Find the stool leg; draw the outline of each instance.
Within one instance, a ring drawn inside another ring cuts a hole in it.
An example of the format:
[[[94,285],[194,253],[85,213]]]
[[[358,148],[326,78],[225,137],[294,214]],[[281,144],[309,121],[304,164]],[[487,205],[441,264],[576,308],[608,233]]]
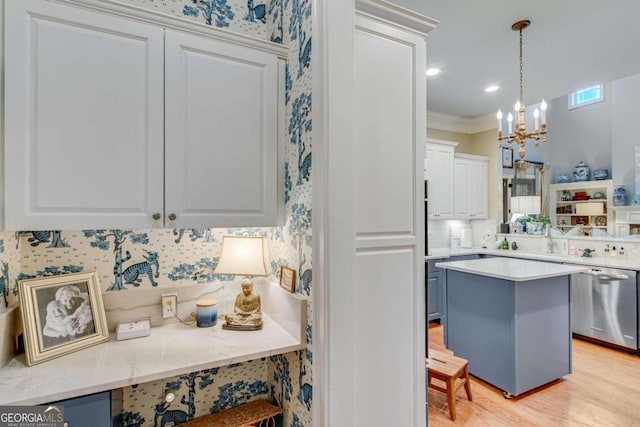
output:
[[[470,387],[470,382],[468,372],[468,368],[469,367],[465,366],[463,373],[465,380],[464,386],[468,400],[472,402],[472,395]]]
[[[446,382],[447,384],[447,394],[450,417],[453,422],[456,418],[455,397],[455,379],[453,376],[448,378]]]

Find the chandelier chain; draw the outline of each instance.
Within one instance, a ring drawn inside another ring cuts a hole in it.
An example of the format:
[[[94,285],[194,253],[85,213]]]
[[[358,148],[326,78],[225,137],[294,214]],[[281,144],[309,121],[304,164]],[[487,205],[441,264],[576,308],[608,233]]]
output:
[[[520,60],[519,65],[520,87],[520,102],[524,104],[523,87],[523,33],[522,35],[523,30],[522,27],[519,31],[519,52]]]

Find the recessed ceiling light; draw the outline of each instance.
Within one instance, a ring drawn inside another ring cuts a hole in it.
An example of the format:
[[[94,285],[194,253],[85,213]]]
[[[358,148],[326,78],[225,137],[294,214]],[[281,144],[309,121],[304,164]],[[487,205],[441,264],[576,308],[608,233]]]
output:
[[[499,86],[497,85],[490,85],[483,90],[486,92],[493,92],[498,90],[499,88]]]
[[[442,71],[438,68],[430,68],[426,70],[426,75],[429,76],[435,76],[437,75]]]

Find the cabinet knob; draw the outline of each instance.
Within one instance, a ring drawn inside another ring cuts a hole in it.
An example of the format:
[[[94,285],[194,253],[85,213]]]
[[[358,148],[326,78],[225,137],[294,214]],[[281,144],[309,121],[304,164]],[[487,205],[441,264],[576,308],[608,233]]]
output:
[[[176,220],[177,217],[175,213],[172,213],[168,215],[168,219],[172,221]]]
[[[158,220],[161,218],[161,214],[159,213],[154,213],[152,216],[153,219],[157,221]]]

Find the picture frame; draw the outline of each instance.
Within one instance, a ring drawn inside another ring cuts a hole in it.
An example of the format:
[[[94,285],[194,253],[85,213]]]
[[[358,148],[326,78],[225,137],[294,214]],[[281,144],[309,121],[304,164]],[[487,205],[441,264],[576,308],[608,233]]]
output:
[[[502,150],[502,167],[505,168],[513,168],[513,149],[509,147],[503,147]]]
[[[99,280],[96,271],[89,271],[80,273],[66,274],[21,280],[18,284],[21,311],[24,329],[26,364],[30,366],[108,341],[109,336]]]
[[[293,293],[295,292],[296,280],[296,271],[290,268],[281,265],[280,274],[280,286],[288,291],[288,292]]]

